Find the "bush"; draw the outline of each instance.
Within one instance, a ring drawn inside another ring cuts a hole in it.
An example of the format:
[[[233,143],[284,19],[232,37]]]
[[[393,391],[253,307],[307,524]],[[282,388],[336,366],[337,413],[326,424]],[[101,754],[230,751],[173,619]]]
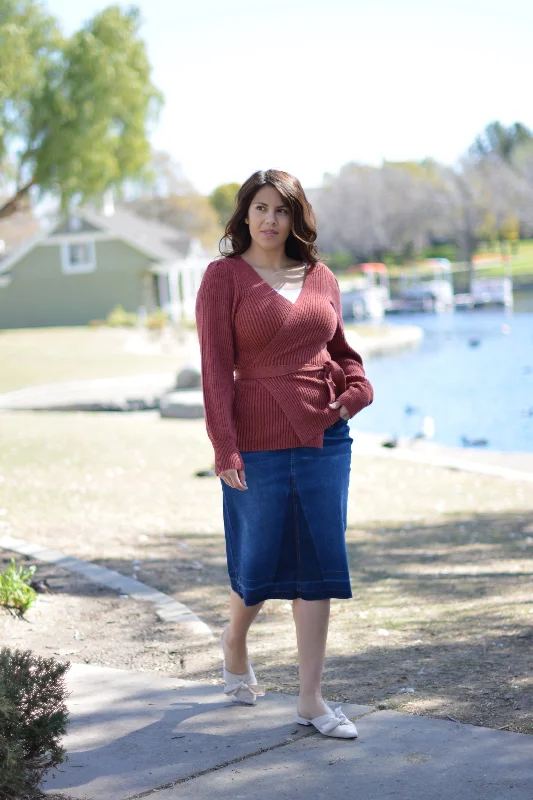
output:
[[[29,584],[36,569],[33,565],[28,568],[21,566],[17,568],[15,564],[15,560],[12,556],[10,566],[2,573],[0,573],[0,604],[16,610],[20,616],[24,614],[37,597],[36,592]]]
[[[157,309],[146,317],[146,327],[151,330],[160,330],[168,324],[169,320],[169,316],[166,312],[161,309]]]
[[[62,763],[67,758],[65,749],[59,744],[59,738],[65,734],[68,721],[68,712],[65,702],[68,695],[63,677],[71,664],[61,664],[52,658],[45,658],[35,655],[30,651],[11,650],[5,647],[0,650],[0,798],[36,798],[43,797],[39,787],[46,772]]]
[[[137,323],[137,315],[133,312],[128,312],[120,305],[116,305],[108,315],[106,319],[107,324],[112,327],[134,327]]]
[[[384,254],[382,262],[388,267],[404,266],[406,260],[403,253],[397,252],[391,252]]]
[[[431,258],[447,258],[449,261],[454,262],[458,260],[459,256],[458,248],[453,244],[437,244],[427,248],[424,252],[423,257],[428,259]]]
[[[333,273],[341,272],[351,265],[359,262],[349,253],[340,251],[324,255],[323,259]]]

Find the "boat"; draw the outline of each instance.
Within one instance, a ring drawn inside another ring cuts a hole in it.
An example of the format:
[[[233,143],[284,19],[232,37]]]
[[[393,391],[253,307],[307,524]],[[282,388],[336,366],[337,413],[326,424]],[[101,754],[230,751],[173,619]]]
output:
[[[341,294],[342,314],[344,319],[367,320],[379,321],[383,319],[386,310],[390,301],[390,288],[388,272],[386,264],[377,263],[363,263],[349,266],[346,271],[351,278],[343,283],[343,290]]]
[[[443,258],[434,258],[424,261],[424,272],[432,273],[433,277],[426,279],[422,279],[418,265],[409,275],[403,274],[400,279],[399,297],[390,307],[390,311],[402,311],[439,313],[454,310],[452,273],[450,260]]]

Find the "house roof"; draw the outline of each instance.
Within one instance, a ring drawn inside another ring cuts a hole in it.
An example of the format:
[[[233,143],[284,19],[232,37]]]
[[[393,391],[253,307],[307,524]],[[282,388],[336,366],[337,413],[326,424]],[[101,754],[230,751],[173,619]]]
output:
[[[146,255],[149,259],[161,263],[173,262],[189,255],[197,243],[186,234],[173,227],[152,220],[148,220],[121,206],[116,207],[111,215],[107,215],[92,206],[84,206],[76,211],[76,215],[84,219],[91,227],[120,240]],[[9,256],[0,261],[0,273],[8,271],[27,254],[45,240],[64,233],[61,229],[65,222],[64,218],[51,230],[41,231]],[[74,239],[75,232],[70,232]]]
[[[142,251],[149,257],[158,261],[168,261],[188,255],[191,243],[190,237],[173,227],[151,220],[146,219],[123,207],[117,206],[111,215],[107,215],[91,207],[87,206],[80,209],[78,214],[95,227],[112,234]]]

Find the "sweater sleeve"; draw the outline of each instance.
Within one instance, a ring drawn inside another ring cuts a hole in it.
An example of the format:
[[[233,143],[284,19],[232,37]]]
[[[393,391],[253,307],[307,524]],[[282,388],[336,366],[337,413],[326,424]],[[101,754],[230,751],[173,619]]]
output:
[[[196,322],[199,339],[201,358],[202,386],[207,434],[213,445],[215,456],[215,473],[230,469],[244,469],[244,464],[236,443],[236,434],[233,416],[234,370],[235,359],[234,352],[233,321],[234,285],[232,276],[224,266],[215,261],[209,265],[202,279],[197,295],[195,309]]]
[[[347,409],[351,417],[373,402],[373,387],[366,377],[361,357],[348,343],[345,337],[342,315],[342,310],[339,285],[335,276],[331,272],[332,284],[332,302],[337,314],[337,327],[334,335],[327,347],[332,359],[340,365],[346,376],[346,390],[337,398]]]

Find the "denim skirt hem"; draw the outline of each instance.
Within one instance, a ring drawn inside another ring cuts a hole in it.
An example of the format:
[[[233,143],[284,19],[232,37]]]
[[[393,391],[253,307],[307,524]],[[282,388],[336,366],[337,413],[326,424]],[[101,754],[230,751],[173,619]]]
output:
[[[352,598],[345,537],[352,440],[347,420],[340,419],[324,430],[324,448],[301,447],[276,450],[241,452],[248,489],[240,492],[221,481],[223,494],[223,511],[228,573],[232,589],[250,606],[268,599],[297,599],[314,600],[334,598],[347,599]]]
[[[253,606],[270,599],[275,599],[292,600],[300,598],[309,601],[327,599],[351,599],[353,595],[350,587],[346,588],[337,588],[324,584],[317,593],[303,590],[271,588],[267,589],[262,592],[252,592],[241,589],[238,583],[230,578],[230,585],[233,590],[244,602],[245,606]]]

